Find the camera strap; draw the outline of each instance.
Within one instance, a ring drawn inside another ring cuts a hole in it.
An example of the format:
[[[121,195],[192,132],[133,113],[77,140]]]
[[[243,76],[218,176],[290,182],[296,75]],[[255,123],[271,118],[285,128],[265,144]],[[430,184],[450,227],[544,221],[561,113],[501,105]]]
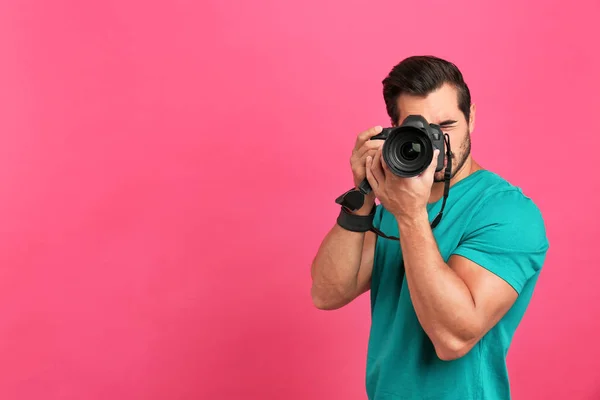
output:
[[[355,216],[345,211],[344,205],[342,205],[342,210],[338,219],[338,223],[344,228],[352,231],[361,232],[370,231],[385,239],[398,240],[400,238],[393,236],[389,236],[384,233],[373,225],[373,219],[375,212],[375,206],[368,216]],[[449,193],[452,167],[452,155],[449,134],[444,134],[444,136],[447,152],[447,164],[444,175],[444,191],[441,209],[430,225],[431,229],[434,229],[439,223],[443,217],[443,213]],[[362,207],[362,202],[364,199],[364,194],[358,191],[354,192],[362,196],[358,202]],[[342,196],[335,201],[341,203],[340,199]]]
[[[431,224],[432,229],[436,227],[442,219],[443,213],[447,200],[449,193],[450,184],[452,167],[452,155],[450,142],[448,134],[444,134],[446,144],[447,152],[447,166],[445,170],[444,179],[444,191],[441,209]]]

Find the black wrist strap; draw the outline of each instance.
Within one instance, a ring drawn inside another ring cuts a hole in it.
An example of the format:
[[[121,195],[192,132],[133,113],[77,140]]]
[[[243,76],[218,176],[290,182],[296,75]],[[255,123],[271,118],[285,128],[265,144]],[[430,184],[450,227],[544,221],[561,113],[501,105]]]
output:
[[[395,240],[399,240],[399,238],[394,236],[389,236],[373,226],[373,222],[377,207],[378,206],[374,205],[369,215],[364,216],[353,214],[347,209],[341,206],[341,210],[337,220],[338,225],[345,229],[350,231],[363,233],[366,232],[374,232],[379,236],[388,239]]]
[[[375,204],[369,214],[365,216],[353,214],[346,208],[342,207],[339,215],[337,219],[337,224],[343,228],[350,231],[357,232],[366,232],[371,230],[373,226],[373,221],[376,209]]]

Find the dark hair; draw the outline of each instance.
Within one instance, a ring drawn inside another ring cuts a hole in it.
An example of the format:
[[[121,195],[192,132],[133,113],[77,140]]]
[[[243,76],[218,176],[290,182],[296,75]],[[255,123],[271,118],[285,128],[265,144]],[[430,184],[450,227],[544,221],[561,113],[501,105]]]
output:
[[[399,121],[400,113],[398,109],[397,100],[400,95],[404,93],[412,95],[425,96],[438,89],[445,83],[452,85],[458,90],[458,105],[468,123],[470,115],[471,98],[469,89],[460,71],[453,63],[434,56],[413,56],[403,60],[392,69],[386,78],[382,81],[383,87],[383,94],[388,114],[395,126]]]

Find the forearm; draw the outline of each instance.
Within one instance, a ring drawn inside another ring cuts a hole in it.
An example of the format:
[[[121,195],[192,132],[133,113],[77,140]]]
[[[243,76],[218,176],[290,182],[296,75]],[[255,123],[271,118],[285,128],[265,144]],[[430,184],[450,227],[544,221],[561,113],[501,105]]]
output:
[[[340,307],[351,300],[359,290],[358,285],[358,278],[363,250],[365,233],[352,232],[335,225],[324,239],[318,251],[311,267],[312,285],[311,291],[313,300],[318,307],[331,309]]]
[[[397,217],[400,235],[400,243],[404,260],[405,272],[410,294],[418,319],[435,346],[438,353],[442,353],[451,358],[454,353],[465,351],[466,346],[474,341],[477,329],[475,306],[472,295],[463,280],[445,263],[440,254],[434,237],[430,227],[426,211],[408,218]]]

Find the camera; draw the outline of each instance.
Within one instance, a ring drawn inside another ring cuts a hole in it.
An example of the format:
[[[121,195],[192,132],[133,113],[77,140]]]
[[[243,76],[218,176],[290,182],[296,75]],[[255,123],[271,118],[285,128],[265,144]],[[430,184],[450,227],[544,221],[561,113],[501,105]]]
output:
[[[425,118],[419,115],[411,115],[406,117],[401,125],[397,127],[385,128],[378,135],[374,136],[369,140],[384,140],[382,151],[382,156],[390,171],[394,174],[401,177],[412,177],[420,175],[431,164],[435,148],[440,150],[437,160],[436,173],[444,169],[445,147],[444,134],[437,124],[429,124]],[[360,187],[361,191],[366,194],[372,189],[365,178]]]

